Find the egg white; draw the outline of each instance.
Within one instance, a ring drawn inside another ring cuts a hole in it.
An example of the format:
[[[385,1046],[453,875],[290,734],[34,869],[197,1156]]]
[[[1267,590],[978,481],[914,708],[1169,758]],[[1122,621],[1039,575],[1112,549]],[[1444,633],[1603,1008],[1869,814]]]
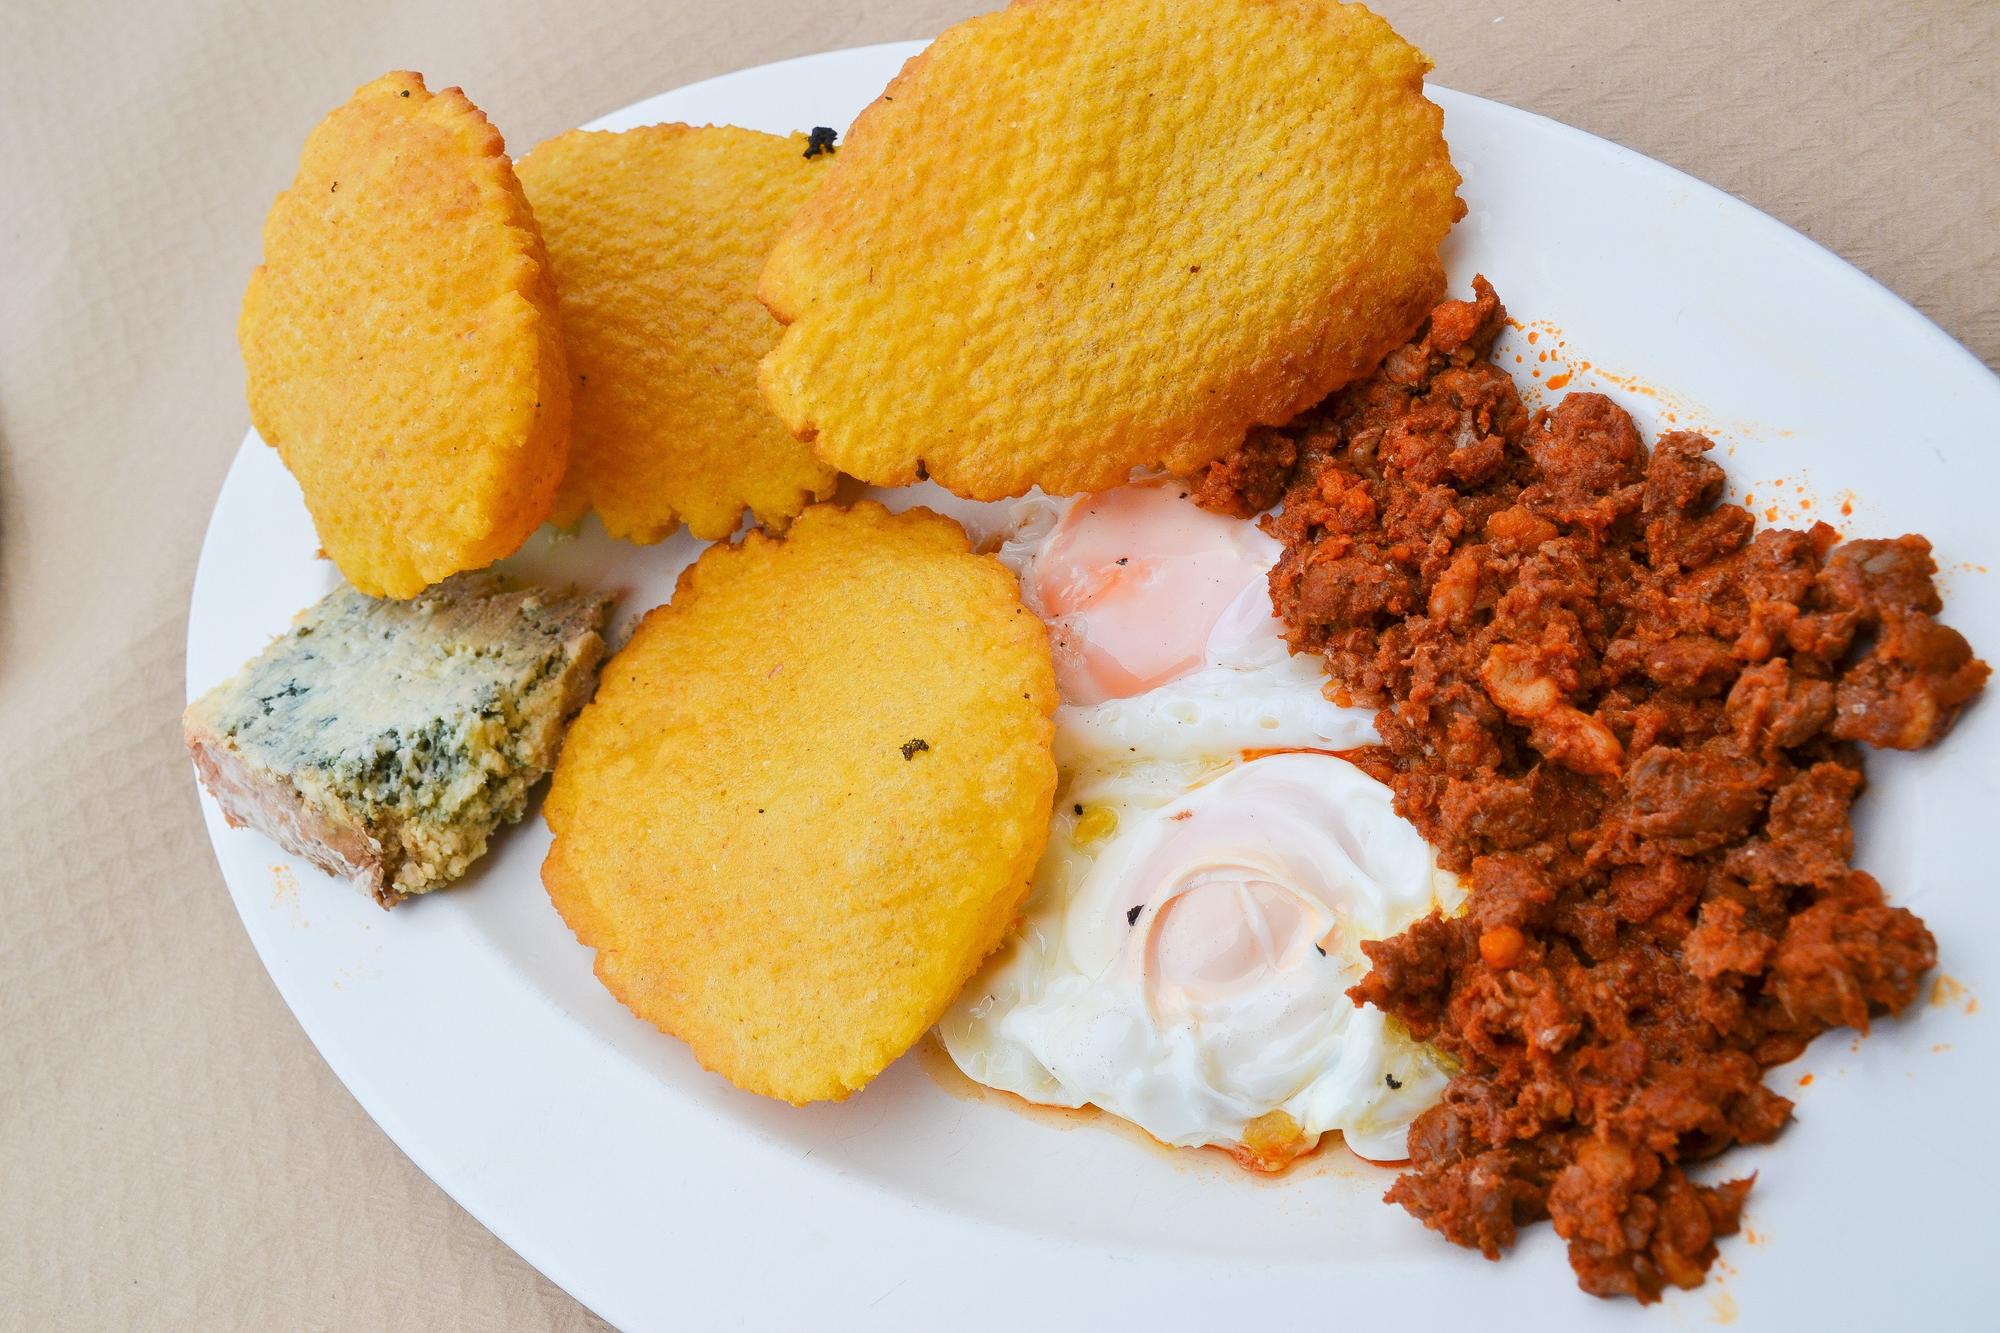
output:
[[[1375,1009],[1356,1007],[1344,994],[1368,969],[1358,941],[1392,934],[1434,907],[1455,910],[1461,891],[1409,826],[1392,814],[1388,790],[1340,759],[1310,753],[1212,765],[1151,762],[1086,773],[1066,786],[1020,927],[939,1024],[946,1048],[968,1077],[1044,1105],[1100,1107],[1177,1146],[1241,1146],[1249,1123],[1277,1109],[1289,1113],[1310,1141],[1334,1129],[1363,1157],[1391,1161],[1405,1156],[1407,1124],[1439,1096],[1447,1075],[1435,1055]],[[1337,898],[1334,947],[1299,970],[1306,982],[1205,1018],[1159,1015],[1118,941],[1099,938],[1105,924],[1136,932],[1146,923],[1092,901],[1119,887],[1118,869],[1155,847],[1182,811],[1232,796],[1231,783],[1292,759],[1314,767],[1303,779],[1321,789],[1319,841],[1307,854],[1360,865]],[[1078,836],[1079,825],[1104,825],[1106,810],[1116,819],[1115,831],[1093,839]],[[1372,856],[1343,856],[1342,844],[1372,849]]]
[[[1438,1097],[1447,1076],[1435,1055],[1376,1010],[1356,1007],[1343,993],[1368,970],[1358,941],[1393,934],[1437,905],[1454,909],[1461,894],[1413,829],[1393,813],[1389,790],[1338,758],[1319,752],[1246,760],[1246,752],[1345,750],[1377,741],[1371,713],[1326,701],[1318,662],[1289,654],[1261,578],[1231,603],[1208,637],[1199,667],[1143,693],[1093,704],[1065,703],[1057,710],[1055,752],[1062,779],[1050,836],[1018,930],[965,990],[938,1027],[947,1050],[968,1077],[1043,1105],[1101,1107],[1172,1145],[1238,1147],[1250,1123],[1276,1110],[1292,1115],[1309,1141],[1337,1129],[1360,1155],[1382,1160],[1404,1157],[1408,1122]],[[1267,863],[1271,875],[1312,878],[1334,928],[1326,955],[1266,977],[1262,988],[1219,1004],[1165,1012],[1136,961],[1135,944],[1159,904],[1104,905],[1104,895],[1123,891],[1120,868],[1154,853],[1196,816],[1230,829],[1247,820],[1262,833],[1213,852],[1225,861]],[[1020,574],[1030,608],[1050,620],[1034,593],[1033,562],[1073,501],[1036,496],[959,515],[983,546]],[[1245,524],[1241,539],[1265,566],[1277,558],[1278,544]],[[1061,654],[1065,627],[1057,617],[1051,633]]]

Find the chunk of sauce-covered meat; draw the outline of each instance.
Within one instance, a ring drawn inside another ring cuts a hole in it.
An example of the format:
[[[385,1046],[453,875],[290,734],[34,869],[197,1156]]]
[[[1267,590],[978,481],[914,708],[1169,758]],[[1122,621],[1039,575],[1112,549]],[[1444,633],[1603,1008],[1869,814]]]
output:
[[[1586,1291],[1655,1300],[1665,1284],[1697,1285],[1737,1220],[1750,1180],[1697,1185],[1685,1165],[1778,1134],[1792,1106],[1761,1079],[1823,1031],[1901,1009],[1936,959],[1932,935],[1852,864],[1849,807],[1864,786],[1857,743],[1914,750],[1938,740],[1989,674],[1959,634],[1941,624],[1929,545],[1921,536],[1842,542],[1831,528],[1759,530],[1744,508],[1719,502],[1725,479],[1700,435],[1667,433],[1648,451],[1629,417],[1604,396],[1572,392],[1549,411],[1530,411],[1490,354],[1504,311],[1483,278],[1472,301],[1443,303],[1414,342],[1290,429],[1262,433],[1196,482],[1198,500],[1243,515],[1283,500],[1268,526],[1286,545],[1270,586],[1294,649],[1324,657],[1334,698],[1376,707],[1383,746],[1370,764],[1395,788],[1398,808],[1470,884],[1467,909],[1364,946],[1374,968],[1350,994],[1395,1016],[1460,1064],[1442,1100],[1412,1127],[1410,1165],[1387,1196],[1451,1240],[1497,1258],[1523,1224],[1551,1218]]]

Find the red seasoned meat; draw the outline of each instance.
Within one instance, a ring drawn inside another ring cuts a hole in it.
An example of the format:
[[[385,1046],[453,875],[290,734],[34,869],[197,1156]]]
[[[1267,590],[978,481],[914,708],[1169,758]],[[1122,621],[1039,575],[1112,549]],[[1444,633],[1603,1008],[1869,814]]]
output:
[[[1374,967],[1351,994],[1395,1016],[1460,1064],[1441,1102],[1412,1126],[1410,1166],[1387,1196],[1448,1238],[1497,1258],[1523,1225],[1551,1218],[1586,1291],[1655,1300],[1665,1285],[1695,1286],[1736,1224],[1750,1180],[1705,1187],[1687,1179],[1683,1164],[1778,1134],[1791,1108],[1760,1079],[1828,1027],[1866,1025],[1909,1004],[1937,951],[1924,926],[1851,865],[1850,807],[1863,786],[1857,743],[1908,749],[1935,743],[1982,688],[1989,668],[1943,623],[1929,546],[1921,537],[1843,542],[1832,528],[1759,531],[1747,510],[1720,502],[1725,477],[1702,436],[1672,432],[1647,449],[1629,417],[1606,397],[1578,392],[1534,413],[1488,356],[1505,316],[1489,284],[1477,278],[1473,301],[1443,303],[1417,340],[1289,429],[1260,436],[1200,484],[1204,503],[1245,514],[1284,500],[1266,526],[1286,545],[1270,586],[1293,648],[1324,657],[1330,698],[1376,706],[1383,745],[1369,759],[1445,865],[1469,877],[1468,910],[1363,946]]]

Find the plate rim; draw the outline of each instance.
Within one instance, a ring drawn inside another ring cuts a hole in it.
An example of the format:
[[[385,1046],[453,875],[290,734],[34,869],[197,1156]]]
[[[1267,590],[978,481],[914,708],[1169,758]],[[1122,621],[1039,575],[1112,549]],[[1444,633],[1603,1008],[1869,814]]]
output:
[[[603,1289],[596,1276],[554,1247],[522,1240],[512,1214],[469,1185],[443,1158],[441,1147],[385,1102],[366,1077],[346,1049],[349,1043],[320,1028],[329,1026],[323,1018],[308,1019],[229,879],[220,838],[225,831],[219,812],[196,780],[216,867],[263,967],[326,1066],[399,1151],[483,1227],[581,1303],[621,1327],[644,1326],[658,1317],[659,1311],[630,1308],[620,1292]],[[1959,360],[1965,370],[1977,370],[1996,405],[2000,405],[2000,378],[1955,338],[1880,281],[1789,224],[1676,167],[1548,116],[1432,83],[1426,89],[1449,110],[1454,103],[1478,108],[1479,113],[1553,132],[1578,147],[1642,170],[1664,173],[1678,185],[1729,214],[1730,224],[1770,232],[1787,248],[1849,282],[1858,277],[1900,320],[1889,336],[1895,340],[1923,340],[1927,354]],[[646,123],[647,108],[669,96],[694,95],[745,76],[767,76],[836,59],[873,56],[904,61],[930,43],[920,40],[836,48],[727,72],[664,91],[589,121],[583,128],[601,128],[612,122]],[[238,447],[205,528],[190,595],[184,682],[190,701],[206,687],[196,679],[195,616],[203,588],[217,581],[218,518],[222,501],[248,453],[265,448],[253,428]],[[995,1230],[995,1223],[955,1214],[950,1224],[973,1232]],[[1440,1241],[1437,1254],[1416,1265],[1420,1273],[1450,1254]],[[921,1204],[898,1198],[898,1203],[927,1212]],[[1038,1236],[1031,1251],[1051,1242]]]

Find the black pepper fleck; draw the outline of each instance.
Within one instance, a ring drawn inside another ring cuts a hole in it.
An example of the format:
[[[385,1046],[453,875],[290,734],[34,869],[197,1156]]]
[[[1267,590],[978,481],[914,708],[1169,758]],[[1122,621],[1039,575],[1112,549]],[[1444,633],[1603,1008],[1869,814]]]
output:
[[[1322,945],[1315,943],[1315,948],[1322,957],[1327,956],[1326,951]]]
[[[1404,1085],[1392,1074],[1385,1074],[1385,1082],[1388,1088],[1392,1090],[1399,1090]]]
[[[906,742],[899,747],[902,754],[906,761],[913,759],[916,754],[930,749],[928,742],[922,739],[913,739]]]
[[[1081,803],[1075,803],[1073,806],[1073,811],[1077,816],[1081,816],[1085,810]]]
[[[1143,909],[1143,904],[1133,906],[1128,910],[1127,915],[1128,926],[1135,925],[1137,920]]]
[[[808,144],[804,152],[804,157],[810,159],[823,153],[831,155],[836,152],[835,142],[839,132],[829,127],[820,126],[812,128],[808,137]]]

